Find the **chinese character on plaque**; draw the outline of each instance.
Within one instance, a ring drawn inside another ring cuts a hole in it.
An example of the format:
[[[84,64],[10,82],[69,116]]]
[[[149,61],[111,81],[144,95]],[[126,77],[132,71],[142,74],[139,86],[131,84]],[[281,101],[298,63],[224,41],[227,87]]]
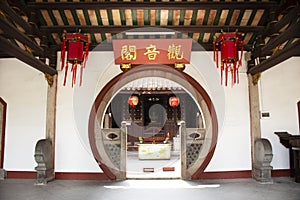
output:
[[[132,45],[124,45],[123,47],[122,45],[121,54],[122,60],[136,60],[136,46]]]
[[[149,60],[155,60],[157,55],[158,54],[161,52],[156,50],[156,45],[152,45],[152,44],[147,47],[146,48],[147,51],[143,54],[146,55],[147,55]]]
[[[183,52],[181,52],[181,45],[177,45],[177,46],[173,44],[171,45],[169,45],[168,50],[168,58],[169,60],[173,59],[178,60],[182,60],[183,58]]]

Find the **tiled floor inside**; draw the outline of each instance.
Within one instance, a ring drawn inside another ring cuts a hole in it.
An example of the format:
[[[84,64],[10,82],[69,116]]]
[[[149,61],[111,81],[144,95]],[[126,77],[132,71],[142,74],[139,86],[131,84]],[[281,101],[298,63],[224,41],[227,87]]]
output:
[[[172,179],[176,179],[181,177],[180,155],[180,152],[172,151],[171,155],[171,159],[163,160],[139,160],[137,151],[127,151],[127,161],[126,165],[127,171],[127,178],[132,179],[149,179],[153,178],[157,179],[164,178]],[[163,171],[163,167],[174,167],[176,171]],[[143,168],[154,168],[154,172],[145,172],[144,173]]]

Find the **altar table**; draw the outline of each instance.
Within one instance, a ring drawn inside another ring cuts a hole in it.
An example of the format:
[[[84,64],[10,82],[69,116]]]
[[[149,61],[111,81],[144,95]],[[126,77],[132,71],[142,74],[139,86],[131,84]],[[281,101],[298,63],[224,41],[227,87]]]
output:
[[[139,159],[143,160],[154,159],[170,159],[171,157],[171,144],[139,144],[138,147],[138,155]]]

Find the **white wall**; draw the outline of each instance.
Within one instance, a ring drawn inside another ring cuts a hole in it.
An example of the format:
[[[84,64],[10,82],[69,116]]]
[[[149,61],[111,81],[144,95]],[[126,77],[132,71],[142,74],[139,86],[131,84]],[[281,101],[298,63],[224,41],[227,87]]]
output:
[[[260,92],[261,96],[260,101],[261,111],[270,113],[270,117],[261,120],[262,137],[269,139],[273,148],[273,159],[271,165],[276,169],[282,169],[289,168],[289,157],[288,150],[284,146],[280,144],[279,138],[273,133],[279,131],[286,131],[292,134],[299,134],[297,107],[297,103],[300,99],[300,57],[294,57],[268,70],[263,73],[260,82]]]
[[[246,73],[240,73],[240,84],[233,87],[224,87],[225,93],[225,108],[224,121],[223,126],[219,127],[219,136],[216,148],[215,153],[211,161],[206,170],[207,171],[223,171],[246,170],[251,170],[251,154],[250,131],[250,122],[249,105],[248,88],[247,77]]]
[[[58,172],[101,172],[101,170],[94,159],[90,148],[88,136],[88,127],[89,117],[92,105],[101,88],[109,81],[109,77],[113,77],[121,71],[114,72],[114,69],[119,70],[119,67],[112,68],[113,56],[111,52],[107,53],[103,52],[99,54],[99,53],[90,52],[86,68],[84,71],[83,80],[83,84],[79,88],[79,78],[76,83],[76,84],[72,89],[71,82],[71,73],[68,74],[67,85],[63,86],[64,71],[58,70],[58,87],[57,104],[56,155],[55,170]],[[109,65],[111,69],[109,74],[106,70]]]
[[[73,88],[69,85],[65,87],[62,86],[63,73],[59,70],[57,104],[56,163],[56,172],[97,172],[101,171],[94,160],[89,146],[88,135],[88,119],[93,101],[101,89],[108,81],[120,72],[119,67],[113,65],[113,52],[91,52],[84,74],[83,85],[78,88],[78,84]],[[0,95],[8,104],[7,113],[5,160],[4,166],[6,170],[12,170],[33,171],[36,164],[33,157],[35,144],[38,139],[44,138],[45,128],[47,83],[44,79],[43,73],[37,71],[14,59],[0,59]],[[220,86],[219,77],[219,71],[215,67],[210,54],[200,52],[192,54],[191,65],[187,67],[186,72],[202,84],[211,96],[211,98],[215,105],[220,124],[218,141],[215,153],[206,171],[220,171],[251,170],[250,132],[247,77],[244,69],[240,72],[240,84],[233,87],[226,87]],[[272,69],[264,72],[260,83],[262,110],[270,111],[271,117],[262,121],[262,135],[272,141],[274,157],[272,164],[275,169],[288,168],[288,157],[287,150],[280,144],[278,138],[272,132],[279,130],[286,130],[295,134],[298,130],[296,107],[296,103],[300,98],[300,83],[299,59],[293,58]]]
[[[4,157],[4,169],[11,171],[33,171],[35,166],[37,165],[34,159],[34,150],[36,142],[45,136],[45,128],[47,83],[44,77],[44,74],[15,59],[0,59],[0,96],[7,102],[7,108],[6,131]]]

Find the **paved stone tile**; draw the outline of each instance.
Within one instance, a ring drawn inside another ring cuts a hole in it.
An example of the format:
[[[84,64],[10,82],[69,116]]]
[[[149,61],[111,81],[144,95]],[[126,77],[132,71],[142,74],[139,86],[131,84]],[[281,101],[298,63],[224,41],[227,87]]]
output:
[[[21,179],[7,179],[0,182],[0,199],[3,200],[88,200],[120,200],[124,199],[135,200],[158,200],[162,199],[167,200],[171,199],[176,200],[182,199],[195,200],[246,200],[300,200],[300,184],[295,182],[289,178],[275,178],[273,184],[261,184],[252,179],[237,179],[215,180],[186,181],[178,180],[130,180],[114,182],[106,181],[84,181],[56,180],[51,182],[46,185],[40,186],[34,185],[35,180]]]

